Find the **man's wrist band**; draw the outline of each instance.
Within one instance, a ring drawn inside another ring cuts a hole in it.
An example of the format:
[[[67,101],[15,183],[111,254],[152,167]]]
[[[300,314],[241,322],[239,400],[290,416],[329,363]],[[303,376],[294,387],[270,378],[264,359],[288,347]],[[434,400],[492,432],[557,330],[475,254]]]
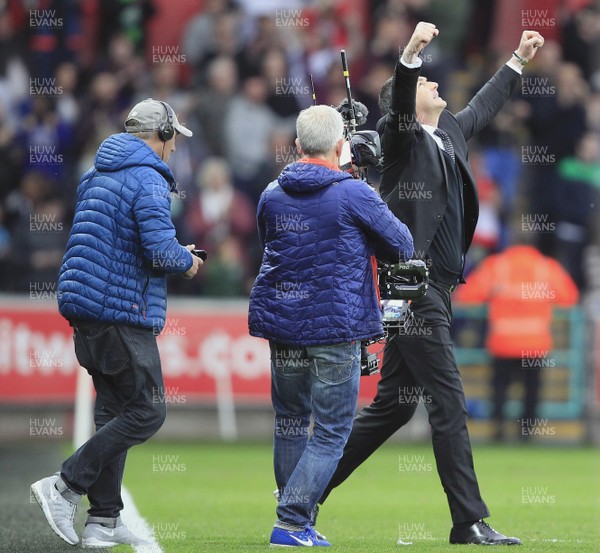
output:
[[[517,55],[516,51],[513,51],[512,55],[515,57],[516,57],[520,64],[524,66],[524,65],[528,64],[528,60],[527,60],[518,54]]]

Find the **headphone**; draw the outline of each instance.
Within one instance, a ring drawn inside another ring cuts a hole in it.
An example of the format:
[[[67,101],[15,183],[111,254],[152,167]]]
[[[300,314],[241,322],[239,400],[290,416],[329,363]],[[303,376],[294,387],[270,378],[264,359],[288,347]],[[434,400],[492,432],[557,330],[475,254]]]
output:
[[[175,131],[173,124],[174,118],[174,113],[172,109],[169,105],[162,101],[159,101],[165,109],[167,118],[165,122],[161,122],[157,130],[159,139],[163,142],[166,142],[173,138]]]

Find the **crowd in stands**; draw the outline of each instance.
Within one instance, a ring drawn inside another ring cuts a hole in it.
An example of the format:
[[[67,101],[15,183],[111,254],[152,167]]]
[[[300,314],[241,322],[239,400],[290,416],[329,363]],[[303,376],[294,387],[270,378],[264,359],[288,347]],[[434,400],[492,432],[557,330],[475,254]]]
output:
[[[425,51],[423,74],[440,83],[440,91],[453,112],[462,108],[477,89],[509,58],[524,28],[536,29],[546,37],[545,45],[525,71],[521,89],[471,147],[471,159],[480,190],[481,218],[469,261],[469,269],[490,253],[508,247],[515,229],[530,234],[532,244],[564,265],[582,291],[589,285],[585,260],[590,247],[600,245],[600,0],[453,0],[451,10],[445,0],[64,0],[0,1],[0,292],[28,292],[34,283],[55,283],[71,222],[79,177],[92,165],[96,148],[110,134],[123,131],[123,120],[133,104],[150,96],[168,102],[195,137],[179,140],[170,163],[181,191],[171,204],[180,243],[194,243],[210,253],[200,279],[171,279],[170,292],[208,297],[246,297],[260,263],[261,251],[256,231],[255,212],[260,191],[296,156],[294,123],[298,112],[312,102],[309,74],[313,79],[318,103],[337,105],[345,96],[339,50],[347,49],[354,96],[371,110],[365,128],[374,129],[380,114],[376,103],[382,83],[391,75],[401,45],[406,44],[418,20],[433,21],[440,30],[439,40]],[[179,37],[166,45],[161,35]]]

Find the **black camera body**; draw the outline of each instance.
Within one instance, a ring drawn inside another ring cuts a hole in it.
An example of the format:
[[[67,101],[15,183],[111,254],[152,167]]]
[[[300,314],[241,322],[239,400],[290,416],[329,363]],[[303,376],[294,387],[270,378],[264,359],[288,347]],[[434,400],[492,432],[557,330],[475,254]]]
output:
[[[395,264],[383,263],[378,263],[378,270],[380,295],[382,299],[397,299],[406,300],[417,299],[425,294],[429,285],[429,271],[425,262],[421,260],[410,260],[408,261]]]
[[[409,325],[413,315],[410,308],[410,301],[419,298],[426,294],[429,284],[429,272],[426,264],[421,260],[410,260],[410,261],[394,264],[378,262],[377,278],[381,301],[382,318],[384,329],[384,337],[380,340],[362,341],[361,346],[361,376],[369,376],[379,372],[379,360],[376,353],[369,353],[368,346],[376,342],[384,340],[390,336],[398,333]]]
[[[353,132],[350,137],[350,147],[353,164],[360,168],[377,167],[380,165],[382,157],[381,148],[381,144],[379,135],[376,131],[366,130]]]

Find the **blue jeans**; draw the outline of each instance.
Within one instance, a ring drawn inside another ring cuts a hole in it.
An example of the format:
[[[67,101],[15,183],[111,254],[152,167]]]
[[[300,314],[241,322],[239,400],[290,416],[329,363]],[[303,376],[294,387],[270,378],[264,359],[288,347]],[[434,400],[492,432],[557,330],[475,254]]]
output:
[[[351,430],[357,403],[360,374],[360,341],[335,345],[299,348],[271,342],[272,401],[275,412],[274,443],[274,471],[280,499],[277,509],[278,520],[276,526],[292,530],[302,530],[308,525],[311,512],[334,473]],[[308,435],[311,413],[314,419],[313,436]]]
[[[87,494],[90,504],[89,515],[97,517],[116,518],[122,509],[121,486],[127,452],[130,447],[143,442],[156,433],[165,420],[166,410],[161,364],[155,336],[151,329],[147,329],[93,322],[73,322],[75,349],[78,360],[92,377],[96,393],[94,416],[96,433],[62,464],[61,477],[70,489],[80,494]]]

